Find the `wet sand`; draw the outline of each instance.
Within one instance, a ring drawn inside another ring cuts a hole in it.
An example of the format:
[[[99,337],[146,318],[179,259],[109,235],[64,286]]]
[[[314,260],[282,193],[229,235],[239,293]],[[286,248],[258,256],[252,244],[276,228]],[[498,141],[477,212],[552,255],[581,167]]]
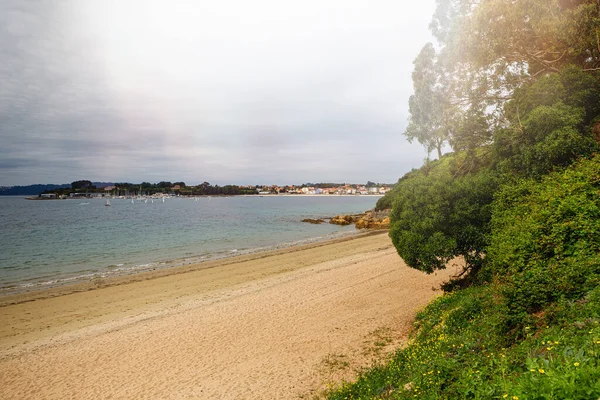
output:
[[[453,268],[429,276],[407,267],[398,256],[386,233],[341,239],[125,277],[0,298],[0,398],[5,399],[110,399],[176,399],[189,398],[212,399],[274,399],[313,398],[329,386],[354,377],[358,369],[379,360],[406,340],[415,313],[441,292],[435,289],[457,270]]]

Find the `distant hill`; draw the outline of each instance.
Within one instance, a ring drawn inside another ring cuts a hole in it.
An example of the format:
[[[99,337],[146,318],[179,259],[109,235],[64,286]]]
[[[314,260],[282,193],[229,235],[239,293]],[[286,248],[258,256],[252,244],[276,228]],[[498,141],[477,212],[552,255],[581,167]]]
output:
[[[69,184],[38,184],[23,186],[0,187],[0,196],[22,195],[29,196],[36,196],[38,195],[46,190],[53,190],[65,188],[70,188],[72,184],[68,183]],[[114,183],[106,182],[92,182],[92,184],[98,188],[108,186],[114,185]]]

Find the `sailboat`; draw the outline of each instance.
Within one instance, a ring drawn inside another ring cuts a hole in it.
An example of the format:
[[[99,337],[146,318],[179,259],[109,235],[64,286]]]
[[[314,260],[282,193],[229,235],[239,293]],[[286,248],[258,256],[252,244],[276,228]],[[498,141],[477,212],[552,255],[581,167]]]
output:
[[[110,201],[109,197],[108,199],[107,197],[105,206],[111,206]]]

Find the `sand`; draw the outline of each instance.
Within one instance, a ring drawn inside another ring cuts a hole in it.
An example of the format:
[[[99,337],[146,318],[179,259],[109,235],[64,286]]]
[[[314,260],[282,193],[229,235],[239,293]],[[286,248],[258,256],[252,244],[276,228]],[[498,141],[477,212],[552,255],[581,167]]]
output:
[[[353,379],[357,370],[381,359],[406,341],[415,313],[441,292],[436,288],[457,270],[451,268],[435,275],[426,275],[405,266],[385,233],[336,240],[133,276],[0,299],[0,399],[279,399],[312,398],[345,379]]]

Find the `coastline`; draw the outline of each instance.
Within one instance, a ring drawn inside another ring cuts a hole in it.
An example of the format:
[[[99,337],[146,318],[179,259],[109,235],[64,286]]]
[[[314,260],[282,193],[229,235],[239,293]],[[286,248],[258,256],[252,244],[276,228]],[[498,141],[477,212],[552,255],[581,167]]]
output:
[[[131,269],[100,272],[91,277],[87,275],[77,276],[49,283],[42,283],[31,286],[18,287],[7,289],[0,293],[0,307],[8,305],[65,295],[78,292],[95,290],[101,288],[148,280],[171,275],[176,275],[206,268],[210,268],[253,260],[284,253],[299,251],[354,239],[359,237],[375,235],[385,233],[380,230],[357,230],[348,232],[340,232],[322,237],[317,237],[284,243],[265,248],[253,248],[237,251],[232,250],[215,254],[209,258],[203,259],[197,257],[176,259],[167,263],[161,262],[154,263],[149,266],[140,266]]]
[[[168,261],[157,261],[126,268],[119,267],[114,269],[107,267],[102,271],[58,278],[52,280],[0,288],[0,307],[11,302],[5,298],[17,298],[28,293],[37,298],[36,293],[51,292],[60,294],[74,291],[91,290],[98,286],[111,286],[137,280],[135,277],[139,274],[141,279],[150,279],[146,276],[163,275],[158,272],[165,270],[175,273],[184,267],[197,268],[204,266],[210,267],[211,262],[233,258],[264,254],[297,247],[308,246],[340,240],[357,236],[368,235],[375,232],[357,231],[336,232],[325,236],[320,236],[289,242],[285,242],[266,247],[249,248],[240,250],[235,249],[214,253],[208,256],[202,256],[179,258]]]
[[[308,393],[315,395],[330,383],[354,377],[355,369],[367,366],[377,352],[400,345],[406,340],[414,312],[441,293],[433,289],[455,272],[453,268],[429,276],[405,266],[385,232],[370,232],[350,237],[123,277],[108,281],[58,288],[5,298],[0,313],[0,394],[7,398],[73,398],[106,397],[120,398],[143,397],[179,398],[187,396],[205,398],[288,398]],[[373,345],[384,335],[386,346]]]

